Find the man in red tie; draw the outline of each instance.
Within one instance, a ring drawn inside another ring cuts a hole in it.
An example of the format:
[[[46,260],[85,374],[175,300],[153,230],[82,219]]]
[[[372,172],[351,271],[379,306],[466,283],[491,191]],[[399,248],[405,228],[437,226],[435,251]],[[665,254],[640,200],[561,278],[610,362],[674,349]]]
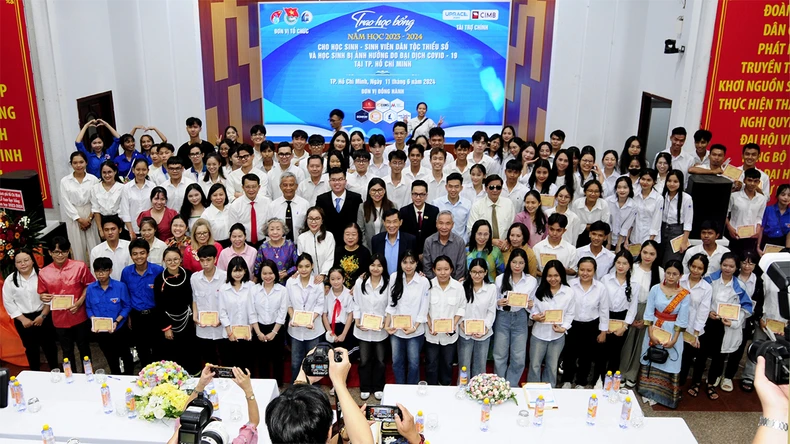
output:
[[[422,257],[424,242],[427,237],[437,232],[436,225],[439,210],[436,206],[426,203],[428,192],[428,184],[423,180],[419,179],[412,182],[411,187],[411,193],[412,203],[401,208],[400,211],[400,218],[403,222],[400,230],[416,236],[416,242],[415,251]]]
[[[268,218],[267,214],[267,210],[271,205],[271,200],[259,193],[260,189],[260,178],[255,174],[248,174],[242,177],[242,186],[244,194],[232,203],[230,209],[230,220],[236,221],[242,223],[246,230],[246,240],[256,248],[261,244],[265,236],[262,229],[265,222]]]

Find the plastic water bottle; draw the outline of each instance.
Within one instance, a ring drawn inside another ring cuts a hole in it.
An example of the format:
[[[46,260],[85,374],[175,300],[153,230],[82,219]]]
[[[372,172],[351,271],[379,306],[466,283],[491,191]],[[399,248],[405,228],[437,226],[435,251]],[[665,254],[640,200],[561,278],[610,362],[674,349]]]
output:
[[[17,412],[22,412],[26,411],[27,404],[24,395],[23,388],[18,380],[14,382],[14,390],[15,402],[14,404]]]
[[[596,419],[598,404],[598,400],[596,394],[592,394],[590,398],[588,403],[587,416],[587,421],[586,419],[587,424],[592,426],[596,424]]]
[[[485,398],[481,407],[481,415],[480,430],[486,433],[489,429],[489,426],[491,407],[489,398]]]
[[[91,361],[88,356],[84,356],[83,361],[83,365],[84,371],[88,381],[90,382],[94,381],[94,375],[92,367]]]
[[[113,406],[111,398],[110,390],[106,383],[103,383],[100,390],[104,413],[108,414],[113,412]]]
[[[42,439],[43,444],[56,444],[56,442],[53,429],[47,424],[44,424],[41,431]]]
[[[66,383],[70,384],[74,382],[73,374],[71,364],[68,358],[64,358],[63,363],[63,367]]]
[[[543,396],[539,395],[536,401],[535,406],[535,413],[533,419],[533,424],[536,426],[541,426],[543,422],[543,418],[545,406],[545,401]]]
[[[209,399],[212,404],[213,409],[215,412],[219,410],[220,407],[218,393],[217,395],[216,390],[211,390],[210,392]]]
[[[156,386],[157,382],[156,381],[156,376],[154,372],[150,370],[146,378],[148,386],[152,388]]]
[[[15,376],[11,376],[9,380],[8,387],[8,392],[11,403],[14,408],[16,407],[17,401],[14,384],[16,382],[16,378]]]
[[[133,419],[137,417],[136,406],[136,400],[131,388],[127,388],[125,394],[125,403],[127,411],[127,415],[129,419]]]
[[[610,392],[612,388],[613,382],[613,378],[612,373],[611,371],[607,371],[605,378],[603,396],[605,397],[609,397]]]
[[[628,428],[628,421],[630,420],[630,416],[632,407],[631,399],[630,396],[625,398],[625,400],[622,405],[621,413],[619,421],[619,427],[623,429]]]
[[[468,384],[468,373],[467,368],[466,366],[462,366],[460,371],[459,374],[459,385],[465,388]]]
[[[422,412],[421,410],[417,412],[416,422],[415,423],[417,431],[420,434],[424,433],[425,427],[425,423],[424,425],[425,419],[424,420],[423,410]]]
[[[613,392],[619,392],[621,384],[622,378],[621,373],[620,371],[616,371],[614,376],[613,383],[613,389],[612,387]]]

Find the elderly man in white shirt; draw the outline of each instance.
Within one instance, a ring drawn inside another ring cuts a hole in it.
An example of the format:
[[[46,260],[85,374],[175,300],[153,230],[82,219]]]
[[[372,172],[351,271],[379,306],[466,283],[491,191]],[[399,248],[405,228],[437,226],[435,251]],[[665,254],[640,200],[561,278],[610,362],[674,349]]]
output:
[[[297,180],[293,173],[289,172],[285,172],[279,177],[281,196],[273,200],[270,208],[267,213],[269,218],[275,217],[284,221],[288,230],[286,238],[294,243],[298,235],[299,230],[303,227],[309,206],[309,202],[303,198],[297,195]]]
[[[293,156],[293,149],[286,141],[278,147],[276,152],[278,163],[274,165],[268,173],[268,188],[269,190],[268,197],[275,199],[282,195],[280,188],[280,177],[286,173],[290,173],[294,175],[297,184],[305,179],[303,171],[298,167],[290,163]]]
[[[496,175],[486,177],[484,184],[487,193],[487,197],[478,201],[473,204],[467,223],[467,228],[470,232],[475,221],[482,219],[488,220],[492,226],[492,234],[493,244],[499,248],[502,249],[507,240],[505,239],[507,232],[515,217],[515,209],[511,200],[501,197],[503,185],[503,181],[500,176]]]

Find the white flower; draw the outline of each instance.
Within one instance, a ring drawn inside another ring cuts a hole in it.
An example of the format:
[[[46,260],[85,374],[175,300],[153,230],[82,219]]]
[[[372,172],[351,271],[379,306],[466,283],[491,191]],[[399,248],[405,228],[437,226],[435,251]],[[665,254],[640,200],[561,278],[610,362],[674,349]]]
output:
[[[156,419],[160,419],[164,418],[165,414],[165,410],[163,408],[159,407],[154,410],[154,416]]]

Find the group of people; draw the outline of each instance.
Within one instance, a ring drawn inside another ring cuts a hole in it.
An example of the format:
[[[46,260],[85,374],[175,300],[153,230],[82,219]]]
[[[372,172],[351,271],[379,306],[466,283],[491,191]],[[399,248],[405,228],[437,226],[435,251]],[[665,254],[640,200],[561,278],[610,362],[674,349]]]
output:
[[[748,337],[770,337],[768,323],[787,323],[778,313],[777,289],[763,279],[757,263],[767,245],[790,247],[790,184],[776,187],[777,203],[768,207],[769,178],[754,166],[761,148],[753,143],[743,146],[743,174],[735,182],[725,225],[710,220],[702,223],[702,245],[689,246],[694,204],[684,189],[690,174],[722,174],[727,148],[708,144],[712,136],[705,129],[695,132],[695,157],[682,151],[686,129],[673,129],[670,149],[659,154],[650,169],[641,140],[630,136],[621,153],[609,149],[600,159],[592,146],[562,148],[566,134],[559,130],[539,145],[520,139],[511,125],[492,137],[479,130],[446,152],[443,129],[425,116],[427,105],[420,104],[416,122],[395,122],[392,143],[382,136],[343,131],[341,110],[329,114],[335,131],[325,153],[325,137],[294,130],[290,142],[270,143],[264,125],[250,127],[248,144],[232,125],[213,144],[199,138],[202,122],[193,116],[185,121],[189,140],[176,150],[156,128],[135,127],[159,136],[142,135],[138,152],[133,133],[121,135],[101,119],[87,122],[77,137],[71,174],[61,180],[60,202],[69,236],[55,238],[48,251],[53,263],[39,270],[31,251],[16,254],[16,272],[4,283],[4,302],[23,340],[31,368],[38,369],[41,348],[51,368],[57,366],[56,337],[62,352],[76,367],[75,343],[81,356],[90,356],[89,339],[97,341],[113,372],[133,372],[131,345],[144,365],[156,359],[172,359],[194,373],[206,362],[252,369],[255,375],[283,380],[288,348],[293,381],[306,354],[321,341],[358,352],[362,399],[382,398],[388,348],[396,383],[417,384],[422,367],[428,384],[451,385],[453,364],[467,368],[471,376],[485,372],[490,351],[495,372],[516,386],[525,378],[567,388],[591,386],[615,371],[650,400],[675,408],[689,370],[694,368],[689,396],[719,397],[716,388],[729,391]],[[662,363],[649,360],[653,349],[667,349],[670,358]],[[751,391],[754,368],[747,366],[741,388]],[[112,318],[112,329],[96,330],[94,318]],[[114,139],[107,149],[97,128],[105,126]],[[729,238],[729,249],[716,243],[722,232]],[[738,309],[724,317],[719,304]],[[700,386],[710,356],[706,387]]]

